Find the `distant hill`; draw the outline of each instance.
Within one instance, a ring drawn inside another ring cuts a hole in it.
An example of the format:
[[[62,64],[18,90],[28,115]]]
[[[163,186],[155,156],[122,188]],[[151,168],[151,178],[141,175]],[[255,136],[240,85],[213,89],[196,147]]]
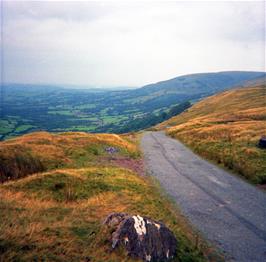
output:
[[[182,76],[171,79],[148,85],[147,85],[135,90],[130,90],[124,94],[126,100],[129,104],[132,103],[142,109],[149,109],[150,111],[166,107],[186,101],[194,101],[234,87],[244,85],[247,81],[251,81],[266,76],[265,72],[232,71],[231,71],[226,72],[210,73],[203,73],[187,75]]]
[[[194,105],[185,112],[162,123],[158,127],[158,129],[166,129],[169,135],[179,139],[199,154],[224,166],[235,171],[251,181],[255,183],[266,184],[266,150],[258,148],[258,142],[262,135],[266,135],[266,88],[265,79],[260,78],[255,81],[249,82],[249,85],[242,88],[238,88],[220,93],[202,100]]]
[[[4,139],[34,131],[44,130],[52,132],[71,131],[82,131],[98,133],[102,132],[115,133],[127,132],[146,128],[163,120],[167,119],[166,115],[177,107],[185,103],[193,103],[205,97],[240,85],[244,85],[248,81],[253,81],[259,77],[265,76],[264,72],[222,72],[218,73],[209,73],[188,75],[149,85],[137,89],[129,90],[73,89],[54,86],[41,85],[11,84],[3,86],[3,96],[1,102],[0,112],[1,116],[0,123],[0,138]]]
[[[185,94],[189,93],[194,94],[198,94],[215,92],[231,88],[234,86],[239,86],[243,84],[247,81],[265,76],[265,72],[259,72],[237,71],[224,71],[226,72],[208,73],[203,73],[186,75],[174,78],[169,80],[163,81],[156,83],[147,85],[138,90],[141,93],[145,93],[149,94],[155,92],[174,93]]]

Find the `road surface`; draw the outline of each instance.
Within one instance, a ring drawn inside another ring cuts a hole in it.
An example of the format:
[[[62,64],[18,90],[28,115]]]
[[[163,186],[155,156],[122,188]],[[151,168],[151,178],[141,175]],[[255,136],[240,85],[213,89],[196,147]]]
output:
[[[223,252],[227,261],[251,262],[256,261],[266,262],[266,194],[253,186],[210,163],[204,160],[195,154],[178,141],[167,136],[162,132],[146,132],[143,136],[141,143],[144,154],[147,167],[151,175],[155,177],[166,191],[176,202],[184,214],[190,221],[202,234],[206,238]]]

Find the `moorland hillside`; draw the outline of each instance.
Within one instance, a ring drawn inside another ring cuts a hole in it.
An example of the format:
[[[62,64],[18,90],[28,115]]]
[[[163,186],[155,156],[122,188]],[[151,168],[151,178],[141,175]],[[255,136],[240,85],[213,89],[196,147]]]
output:
[[[166,129],[169,135],[182,141],[200,155],[215,162],[223,165],[255,183],[262,184],[266,184],[266,150],[258,147],[259,139],[266,134],[266,90],[265,79],[261,79],[250,83],[243,88],[238,88],[220,93],[216,95],[209,97],[197,103],[183,113],[168,120],[158,125],[158,129]]]

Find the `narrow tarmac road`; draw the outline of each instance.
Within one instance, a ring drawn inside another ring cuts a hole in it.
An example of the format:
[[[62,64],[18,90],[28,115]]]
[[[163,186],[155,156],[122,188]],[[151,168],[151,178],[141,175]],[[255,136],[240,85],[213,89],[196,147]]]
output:
[[[210,163],[204,160],[195,154],[178,141],[168,137],[163,132],[148,132],[144,134],[141,142],[148,170],[160,183],[161,185],[176,202],[181,209],[183,213],[202,234],[206,238],[213,244],[223,251],[227,261],[251,262],[256,261],[266,262],[266,194],[253,186]]]

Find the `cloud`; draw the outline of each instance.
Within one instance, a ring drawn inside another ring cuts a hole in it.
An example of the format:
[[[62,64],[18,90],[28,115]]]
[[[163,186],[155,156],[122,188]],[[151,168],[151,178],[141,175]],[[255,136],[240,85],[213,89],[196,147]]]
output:
[[[4,2],[3,34],[4,72],[5,81],[10,82],[53,83],[84,84],[105,86],[124,85],[133,85],[138,86],[188,73],[225,70],[265,70],[264,51],[265,47],[264,2],[220,2],[216,3],[204,2],[124,2],[14,2]]]

